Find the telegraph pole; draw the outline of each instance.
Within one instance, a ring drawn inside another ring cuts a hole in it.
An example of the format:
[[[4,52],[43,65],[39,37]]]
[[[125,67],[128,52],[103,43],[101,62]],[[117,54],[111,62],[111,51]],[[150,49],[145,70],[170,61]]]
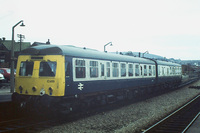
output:
[[[16,35],[20,38],[20,50],[21,52],[21,48],[22,42],[23,40],[21,39],[25,39],[25,36],[21,34]]]

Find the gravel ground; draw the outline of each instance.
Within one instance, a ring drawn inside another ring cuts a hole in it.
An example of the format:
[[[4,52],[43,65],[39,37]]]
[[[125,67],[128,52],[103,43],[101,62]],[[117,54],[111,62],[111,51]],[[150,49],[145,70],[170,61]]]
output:
[[[183,88],[160,96],[159,96],[136,103],[120,108],[115,110],[92,116],[69,123],[58,126],[53,127],[40,132],[43,133],[50,133],[48,132],[56,133],[60,132],[61,133],[65,132],[68,133],[109,133],[107,132],[114,133],[129,133],[140,132],[144,129],[151,125],[179,107],[198,94],[200,94],[200,89],[189,89],[187,85],[186,87]],[[200,86],[200,81],[193,83],[193,85],[198,86]]]

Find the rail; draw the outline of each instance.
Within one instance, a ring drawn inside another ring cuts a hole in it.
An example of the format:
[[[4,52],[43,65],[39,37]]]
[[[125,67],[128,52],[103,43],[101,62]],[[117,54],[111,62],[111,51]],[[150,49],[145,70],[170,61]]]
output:
[[[165,129],[165,132],[173,132],[173,130],[176,130],[176,131],[174,132],[179,132],[181,131],[178,131],[175,128],[179,128],[178,130],[182,130],[180,129],[183,128],[182,132],[185,132],[190,126],[199,115],[199,113],[197,115],[195,114],[195,117],[190,114],[192,113],[193,115],[195,112],[193,108],[191,108],[195,106],[193,105],[192,104],[192,103],[196,105],[197,104],[199,105],[200,103],[195,101],[200,101],[200,95],[199,95],[197,96],[187,103],[172,113],[161,120],[150,127],[141,133],[146,133],[155,132],[153,133],[160,132],[164,132]],[[192,119],[192,121],[190,120],[188,125],[188,123],[186,119],[190,119],[191,119],[191,118],[187,118],[189,117],[192,117]],[[187,117],[183,119],[183,117],[184,115],[185,117],[187,112],[191,112],[188,114],[187,113]],[[199,112],[199,111],[200,109],[195,110]],[[167,125],[170,123],[172,125]],[[182,119],[184,120],[182,122]],[[180,123],[181,127],[179,125]],[[184,122],[185,119],[185,124]],[[176,117],[177,116],[179,117]],[[169,131],[166,131],[167,130]]]
[[[39,118],[35,119],[37,118],[30,118],[26,117],[28,118],[22,118],[10,120],[5,121],[1,121],[0,124],[0,133],[7,132],[24,132],[37,131],[43,129],[45,128],[43,127],[51,127],[51,125],[55,125],[55,122],[57,122],[53,120],[49,120],[45,119],[39,120]]]
[[[183,131],[182,133],[185,133],[194,122],[200,115],[200,111],[195,117],[188,125]]]

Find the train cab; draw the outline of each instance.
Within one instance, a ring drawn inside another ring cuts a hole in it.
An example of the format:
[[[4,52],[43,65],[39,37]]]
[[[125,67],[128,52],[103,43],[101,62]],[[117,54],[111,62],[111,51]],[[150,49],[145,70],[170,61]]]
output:
[[[48,55],[40,56],[24,55],[20,55],[18,59],[17,69],[15,89],[18,94],[27,95],[38,95],[42,96],[42,95],[46,94],[50,96],[64,96],[65,86],[65,79],[64,81],[65,73],[62,72],[65,71],[64,60],[64,56],[60,55]]]

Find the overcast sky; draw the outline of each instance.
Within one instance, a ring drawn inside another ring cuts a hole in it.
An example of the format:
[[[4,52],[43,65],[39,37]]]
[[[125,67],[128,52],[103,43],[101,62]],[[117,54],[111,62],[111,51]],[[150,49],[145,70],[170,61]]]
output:
[[[11,40],[12,32],[12,27],[21,20],[24,20],[25,27],[16,26],[15,31],[15,40],[18,41],[17,34],[22,34],[26,37],[24,41],[33,43],[34,42],[45,42],[50,39],[51,44],[62,45],[72,45],[80,47],[85,47],[100,50],[98,51],[103,51],[104,45],[111,41],[114,46],[107,46],[106,50],[110,52],[113,51],[127,51],[142,52],[149,51],[149,53],[159,55],[168,58],[174,58],[183,60],[186,59],[200,59],[200,0],[50,0],[0,0],[0,38],[4,37],[9,40]]]

